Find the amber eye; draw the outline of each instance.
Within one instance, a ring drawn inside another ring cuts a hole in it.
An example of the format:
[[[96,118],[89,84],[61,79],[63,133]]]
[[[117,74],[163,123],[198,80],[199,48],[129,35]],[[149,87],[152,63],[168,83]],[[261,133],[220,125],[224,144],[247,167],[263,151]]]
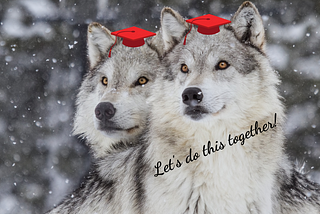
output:
[[[220,61],[218,64],[218,69],[222,70],[225,69],[229,67],[229,64],[225,61]]]
[[[186,64],[182,64],[181,67],[181,72],[186,73],[190,72],[189,71],[188,66]]]
[[[108,82],[108,78],[106,77],[102,77],[102,80],[101,81],[103,85],[107,86]]]
[[[141,77],[137,80],[137,81],[135,85],[146,85],[144,84],[148,83],[149,80],[145,77],[143,76]]]

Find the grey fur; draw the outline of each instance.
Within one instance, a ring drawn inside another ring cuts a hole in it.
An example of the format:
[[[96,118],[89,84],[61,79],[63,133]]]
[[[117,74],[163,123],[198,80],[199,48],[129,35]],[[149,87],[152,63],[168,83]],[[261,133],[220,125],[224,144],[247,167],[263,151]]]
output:
[[[143,143],[130,147],[127,146],[109,151],[108,158],[98,159],[93,166],[91,171],[79,188],[67,197],[65,199],[59,206],[49,212],[50,214],[57,213],[75,214],[86,213],[141,213],[141,209],[144,199],[144,190],[140,183],[143,180],[144,172],[143,168],[139,169],[137,167],[139,162],[144,162],[138,157],[143,157],[144,151]]]

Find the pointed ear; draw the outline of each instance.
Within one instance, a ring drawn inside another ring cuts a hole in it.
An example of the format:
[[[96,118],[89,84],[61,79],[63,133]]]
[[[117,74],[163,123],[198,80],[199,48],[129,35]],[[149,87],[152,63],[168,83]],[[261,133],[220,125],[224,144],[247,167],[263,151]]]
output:
[[[165,51],[169,50],[182,39],[183,36],[188,32],[189,28],[189,24],[187,24],[183,18],[179,13],[168,7],[164,7],[162,10],[161,15],[161,22],[162,38],[164,43],[164,47]]]
[[[236,36],[241,42],[252,45],[256,47],[262,51],[265,52],[265,33],[263,24],[262,19],[257,9],[254,4],[248,1],[246,1],[240,6],[238,10],[233,17],[230,25],[234,31]]]
[[[88,56],[90,64],[90,69],[91,69],[96,66],[99,61],[107,54],[107,52],[114,43],[115,42],[115,38],[108,29],[98,23],[93,22],[95,23],[91,23],[88,27],[88,34],[87,38],[88,46]]]

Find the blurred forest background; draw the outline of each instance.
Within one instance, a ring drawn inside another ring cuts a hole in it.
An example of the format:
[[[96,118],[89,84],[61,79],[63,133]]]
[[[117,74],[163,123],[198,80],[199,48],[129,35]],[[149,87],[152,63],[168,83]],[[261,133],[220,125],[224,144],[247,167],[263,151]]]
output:
[[[77,186],[90,167],[91,159],[86,146],[71,134],[76,94],[87,68],[86,47],[86,35],[87,25],[94,20],[114,31],[133,26],[156,32],[160,26],[159,18],[162,6],[171,6],[188,19],[209,13],[229,19],[243,1],[233,0],[217,0],[213,1],[203,0],[158,0],[154,1],[140,0],[119,1],[115,0],[93,0],[89,1],[71,0],[0,0],[0,170],[0,214],[31,214],[43,213],[57,203],[69,192]],[[312,180],[320,182],[320,101],[319,97],[320,79],[320,0],[267,0],[265,1],[254,1],[263,17],[268,41],[268,54],[272,64],[282,77],[282,83],[279,89],[287,109],[288,118],[285,130],[287,139],[287,149],[293,161],[305,163],[304,168]]]

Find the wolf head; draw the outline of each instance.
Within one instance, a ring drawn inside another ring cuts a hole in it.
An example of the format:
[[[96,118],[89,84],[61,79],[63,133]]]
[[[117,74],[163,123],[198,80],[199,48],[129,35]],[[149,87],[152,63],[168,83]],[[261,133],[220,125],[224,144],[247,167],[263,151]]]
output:
[[[77,110],[75,115],[74,128],[74,133],[86,138],[93,150],[95,157],[101,157],[110,149],[111,145],[118,142],[129,143],[136,137],[141,134],[146,125],[149,108],[146,99],[149,95],[149,87],[154,82],[159,64],[158,55],[146,44],[140,47],[134,48],[127,47],[121,44],[121,38],[115,44],[115,38],[111,34],[109,30],[97,23],[91,23],[88,28],[88,55],[90,66],[90,70],[85,77],[80,89],[77,99]],[[108,54],[112,45],[112,55],[109,59]]]
[[[155,89],[154,103],[154,117],[171,127],[175,127],[182,133],[190,133],[194,129],[208,129],[221,126],[233,128],[237,131],[246,127],[258,120],[272,120],[274,113],[281,113],[282,109],[276,86],[279,82],[277,75],[271,67],[265,52],[265,33],[261,17],[255,6],[249,2],[245,2],[240,7],[231,20],[231,24],[221,27],[220,32],[213,35],[205,35],[198,33],[195,26],[187,36],[186,46],[182,44],[185,36],[190,29],[190,25],[175,11],[169,8],[164,8],[161,17],[161,27],[163,63],[167,65],[167,70],[163,77],[158,79]],[[156,115],[163,115],[159,119]]]

